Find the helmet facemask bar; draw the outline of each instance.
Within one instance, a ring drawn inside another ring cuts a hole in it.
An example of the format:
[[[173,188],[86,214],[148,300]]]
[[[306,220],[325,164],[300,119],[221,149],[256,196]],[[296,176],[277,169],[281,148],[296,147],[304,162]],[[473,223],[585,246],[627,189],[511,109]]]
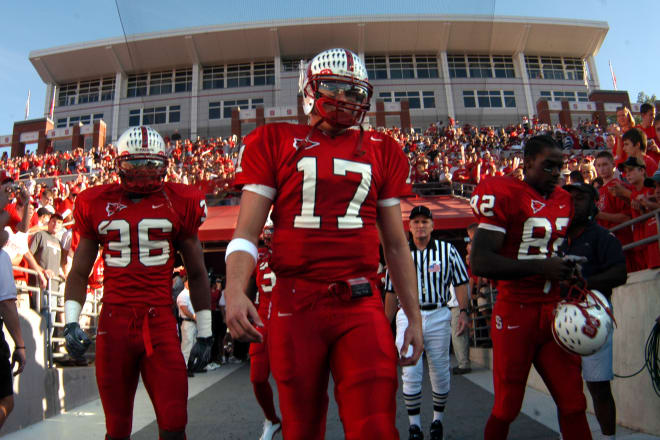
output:
[[[116,168],[121,180],[122,187],[128,192],[138,194],[146,194],[158,191],[164,186],[164,179],[167,173],[168,161],[166,157],[160,155],[146,154],[131,154],[116,157]]]
[[[313,96],[314,100],[314,107],[321,118],[333,125],[345,128],[361,124],[370,108],[370,100],[373,94],[373,87],[367,82],[353,77],[333,75],[312,75],[308,80],[307,88],[305,90],[305,94]],[[363,95],[362,102],[355,99],[337,99],[338,94],[346,97]],[[325,93],[332,93],[336,96],[329,96]],[[336,110],[330,110],[326,107],[334,108]],[[346,94],[338,92],[350,92]]]

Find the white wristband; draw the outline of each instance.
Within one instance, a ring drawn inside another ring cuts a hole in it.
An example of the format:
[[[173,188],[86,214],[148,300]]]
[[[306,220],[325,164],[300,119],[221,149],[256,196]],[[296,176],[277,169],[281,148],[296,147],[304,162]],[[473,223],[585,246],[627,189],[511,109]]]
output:
[[[245,252],[251,255],[256,263],[257,259],[258,252],[257,248],[251,241],[241,238],[233,238],[229,243],[226,250],[225,259],[225,263],[229,255],[234,252],[240,251]]]
[[[74,322],[79,322],[79,318],[82,310],[82,305],[78,301],[72,300],[66,300],[64,305],[65,319],[65,323],[68,324]]]
[[[197,314],[195,316],[196,320],[197,332],[197,337],[204,338],[212,336],[212,319],[211,312],[208,308],[195,313]]]

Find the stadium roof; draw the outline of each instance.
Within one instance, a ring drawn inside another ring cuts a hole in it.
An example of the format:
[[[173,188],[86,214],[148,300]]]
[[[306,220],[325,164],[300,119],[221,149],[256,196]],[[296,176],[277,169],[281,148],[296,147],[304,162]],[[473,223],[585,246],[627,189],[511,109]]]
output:
[[[434,54],[442,52],[480,54],[513,54],[519,52],[537,55],[562,56],[585,58],[598,52],[609,29],[607,22],[596,21],[479,15],[389,15],[377,16],[310,18],[275,21],[242,23],[197,27],[113,38],[32,51],[28,57],[45,83],[62,83],[105,76],[115,72],[136,73],[196,64],[208,65],[266,60],[279,56],[291,58],[309,56],[330,47],[348,47],[359,53],[373,54]]]

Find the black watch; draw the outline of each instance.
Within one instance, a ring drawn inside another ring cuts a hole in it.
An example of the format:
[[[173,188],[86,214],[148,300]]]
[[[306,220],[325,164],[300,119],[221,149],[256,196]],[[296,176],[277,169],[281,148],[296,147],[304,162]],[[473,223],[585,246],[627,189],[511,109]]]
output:
[[[468,313],[468,309],[466,308],[461,308],[460,310],[459,308],[459,313],[465,312],[466,314]]]

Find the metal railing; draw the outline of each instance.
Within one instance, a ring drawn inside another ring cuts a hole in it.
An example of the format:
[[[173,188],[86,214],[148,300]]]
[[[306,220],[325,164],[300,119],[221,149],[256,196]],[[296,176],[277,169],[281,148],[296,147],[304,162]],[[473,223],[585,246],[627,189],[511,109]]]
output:
[[[492,342],[490,336],[492,310],[497,294],[497,290],[493,288],[491,283],[489,282],[487,287],[482,287],[487,290],[486,301],[480,305],[477,298],[471,299],[470,317],[471,324],[470,335],[473,347],[482,347],[487,348],[492,346]],[[473,303],[477,303],[476,307]]]
[[[660,208],[642,215],[620,224],[609,229],[610,232],[614,232],[627,227],[635,225],[637,223],[643,222],[652,217],[656,217],[656,235],[650,236],[634,242],[632,242],[623,246],[624,251],[640,246],[641,246],[657,242],[660,247]]]

